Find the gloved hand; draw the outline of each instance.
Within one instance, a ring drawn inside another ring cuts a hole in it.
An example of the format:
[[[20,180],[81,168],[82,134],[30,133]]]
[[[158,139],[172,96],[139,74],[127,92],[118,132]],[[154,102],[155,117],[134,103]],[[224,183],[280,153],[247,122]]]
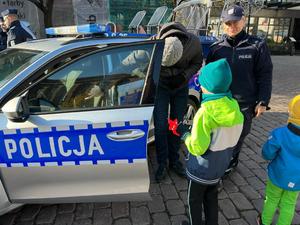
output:
[[[171,89],[175,89],[180,87],[186,80],[184,76],[183,75],[180,75],[173,77],[169,79],[168,85]]]
[[[188,125],[186,125],[181,122],[179,122],[179,124],[177,119],[172,120],[170,119],[168,119],[169,129],[174,135],[179,136],[183,141],[190,133],[190,126]]]

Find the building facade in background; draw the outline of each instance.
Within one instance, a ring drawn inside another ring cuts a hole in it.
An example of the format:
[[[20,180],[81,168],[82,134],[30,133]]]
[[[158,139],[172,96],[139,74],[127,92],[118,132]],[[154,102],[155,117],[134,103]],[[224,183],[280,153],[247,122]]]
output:
[[[151,16],[157,7],[164,5],[169,6],[168,16],[172,10],[172,4],[173,0],[54,0],[54,3],[52,15],[52,22],[53,26],[65,26],[79,24],[86,24],[87,20],[90,15],[95,15],[98,23],[105,24],[108,22],[113,22],[118,26],[118,30],[127,31],[129,23],[137,12],[141,10],[145,10],[148,12],[141,24],[147,24]],[[17,8],[19,12],[18,15],[21,20],[24,20],[29,22],[33,31],[37,37],[45,37],[44,31],[43,14],[36,6],[29,1],[25,0],[3,0],[0,4],[0,10],[2,11],[8,8]]]
[[[53,20],[52,22],[53,26],[65,26],[79,24],[86,24],[87,20],[90,15],[95,15],[98,23],[104,24],[111,22],[116,23],[118,31],[127,31],[129,23],[137,12],[141,10],[146,10],[146,15],[141,24],[146,25],[156,8],[164,5],[168,6],[169,10],[166,14],[164,21],[168,18],[171,13],[173,6],[173,0],[55,0],[52,15]],[[270,44],[280,44],[284,42],[288,36],[296,39],[296,49],[300,51],[300,0],[266,0],[267,7],[259,11],[255,15],[251,15],[249,29],[249,33],[266,38]],[[17,8],[19,12],[19,19],[27,21],[31,24],[31,28],[38,37],[45,37],[44,31],[43,16],[40,10],[35,7],[30,1],[24,0],[2,0],[0,3],[0,10],[2,11],[8,8]],[[220,34],[218,31],[219,25],[218,21],[222,8],[212,9],[210,22],[209,26],[210,34],[216,35]]]
[[[109,17],[110,17],[109,2],[108,0],[72,0],[73,10],[74,20],[74,24],[86,24],[88,19],[90,15],[92,15],[96,16],[97,23],[106,23],[110,20]],[[60,0],[55,0],[58,1]]]

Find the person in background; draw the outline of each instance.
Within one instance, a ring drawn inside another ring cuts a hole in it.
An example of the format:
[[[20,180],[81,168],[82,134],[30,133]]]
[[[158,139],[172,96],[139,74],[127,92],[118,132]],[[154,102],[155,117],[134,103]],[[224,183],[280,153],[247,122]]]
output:
[[[7,30],[7,45],[8,47],[24,42],[31,40],[36,38],[32,35],[32,32],[30,32],[22,26],[20,21],[18,19],[17,13],[17,9],[6,9],[8,10],[4,10],[1,14],[3,16],[4,20],[4,24]]]
[[[234,151],[232,160],[227,171],[227,174],[238,165],[238,159],[241,148],[245,138],[250,132],[253,117],[259,117],[269,108],[268,105],[271,97],[272,83],[272,71],[273,67],[269,51],[265,41],[256,37],[247,34],[244,30],[246,19],[244,15],[244,9],[237,5],[232,5],[222,12],[223,29],[225,34],[222,39],[211,46],[206,61],[206,65],[222,58],[226,58],[230,66],[232,72],[233,80],[230,88],[234,97],[238,102],[245,119],[244,124],[243,131],[238,143]]]
[[[87,20],[88,23],[91,24],[95,24],[96,22],[96,16],[94,15],[89,15],[89,16]]]
[[[276,225],[290,225],[292,222],[300,189],[300,166],[299,168],[300,160],[300,95],[296,95],[290,102],[288,107],[289,113],[288,124],[273,130],[270,135],[267,142],[263,145],[262,154],[263,158],[270,161],[268,168],[268,175],[269,179],[267,183],[265,200],[262,215],[258,217],[258,225],[272,225],[273,217],[278,207],[279,210],[279,216]]]
[[[165,24],[154,38],[157,39],[165,39],[165,44],[159,81],[156,92],[154,107],[154,117],[155,139],[158,167],[155,174],[155,178],[158,183],[165,179],[167,166],[179,176],[185,176],[185,171],[182,164],[179,160],[180,137],[173,135],[168,129],[168,116],[172,119],[178,119],[178,121],[182,121],[186,110],[188,97],[188,82],[192,76],[198,72],[202,65],[202,49],[199,37],[187,32],[184,26],[176,22],[170,22],[172,23]]]
[[[184,133],[182,136],[189,153],[187,161],[186,172],[189,180],[188,191],[188,200],[190,223],[186,222],[182,224],[189,224],[202,225],[202,206],[203,204],[205,215],[205,225],[218,225],[218,192],[217,187],[220,179],[224,174],[230,162],[234,148],[237,144],[242,131],[243,123],[243,115],[236,100],[232,96],[229,88],[232,81],[232,74],[228,62],[224,59],[220,59],[203,67],[199,76],[199,81],[203,94],[201,106],[194,118],[191,133]]]
[[[0,32],[0,51],[1,51],[7,48],[7,37],[6,28],[4,24],[4,20],[3,17],[0,17],[0,29],[1,27]]]

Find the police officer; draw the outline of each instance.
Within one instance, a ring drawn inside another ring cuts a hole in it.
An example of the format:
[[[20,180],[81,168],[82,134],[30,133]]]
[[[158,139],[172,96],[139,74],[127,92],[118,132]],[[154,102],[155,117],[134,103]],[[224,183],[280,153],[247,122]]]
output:
[[[4,19],[4,24],[7,29],[8,29],[7,34],[7,45],[8,47],[30,40],[35,39],[35,37],[23,27],[18,19],[17,13],[17,9],[7,9],[1,13]]]
[[[227,172],[228,173],[238,165],[238,157],[244,140],[250,131],[253,117],[258,117],[269,108],[268,105],[271,97],[272,81],[272,72],[273,66],[271,60],[270,54],[265,41],[253,36],[247,34],[243,29],[245,26],[246,20],[243,8],[237,5],[233,5],[222,12],[222,20],[224,24],[223,30],[225,34],[222,39],[211,46],[206,62],[207,64],[222,58],[226,58],[230,65],[232,71],[233,79],[231,89],[234,98],[236,98],[244,115],[244,125],[242,134],[236,147],[234,150],[232,160]]]

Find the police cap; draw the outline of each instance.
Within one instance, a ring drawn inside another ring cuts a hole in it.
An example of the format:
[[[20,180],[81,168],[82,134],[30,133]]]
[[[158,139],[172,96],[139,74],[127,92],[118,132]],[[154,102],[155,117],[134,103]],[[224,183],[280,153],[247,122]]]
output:
[[[221,17],[224,22],[233,21],[237,21],[241,20],[241,19],[244,15],[244,10],[241,6],[235,5],[233,5],[227,8],[228,9],[223,10]]]
[[[8,15],[17,15],[18,11],[17,9],[7,9],[1,12],[2,17],[4,17]]]

